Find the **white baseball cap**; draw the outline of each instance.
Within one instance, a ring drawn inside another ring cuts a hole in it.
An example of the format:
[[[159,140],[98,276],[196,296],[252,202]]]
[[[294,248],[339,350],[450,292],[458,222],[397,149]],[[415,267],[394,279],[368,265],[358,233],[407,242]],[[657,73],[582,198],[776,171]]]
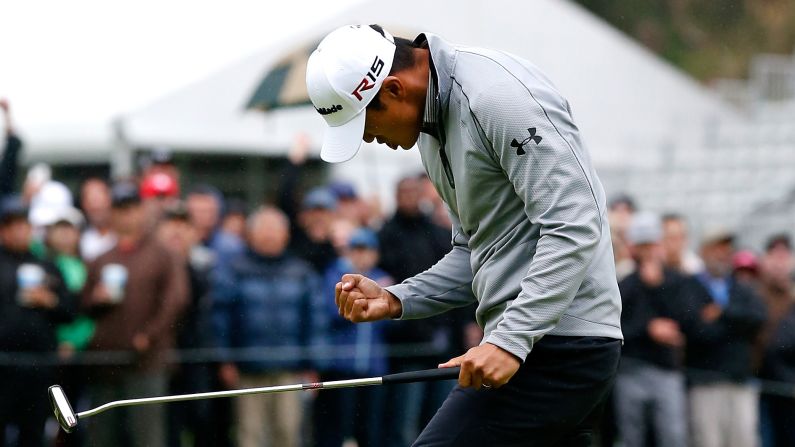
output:
[[[641,212],[633,215],[627,234],[629,242],[636,245],[645,244],[657,243],[661,241],[663,234],[661,220],[656,214],[649,212]]]
[[[41,188],[31,199],[29,218],[30,223],[35,227],[40,227],[49,225],[55,222],[57,216],[61,209],[71,207],[73,202],[70,190],[62,183],[55,181],[47,181]]]
[[[315,108],[326,121],[329,126],[325,133],[320,157],[325,161],[335,163],[349,160],[357,153],[362,144],[365,124],[365,109],[379,91],[384,79],[389,75],[394,58],[395,46],[393,37],[385,31],[381,33],[366,25],[349,25],[337,29],[326,36],[308,59],[306,80],[309,96]]]

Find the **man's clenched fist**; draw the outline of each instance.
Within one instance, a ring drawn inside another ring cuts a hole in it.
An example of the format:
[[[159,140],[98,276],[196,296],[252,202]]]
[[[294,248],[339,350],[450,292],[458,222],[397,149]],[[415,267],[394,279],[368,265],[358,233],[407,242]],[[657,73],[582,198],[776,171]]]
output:
[[[340,315],[352,322],[365,322],[391,318],[398,318],[402,313],[402,305],[397,298],[370,278],[356,274],[347,274],[342,277],[340,282],[336,284],[335,293],[335,299]]]

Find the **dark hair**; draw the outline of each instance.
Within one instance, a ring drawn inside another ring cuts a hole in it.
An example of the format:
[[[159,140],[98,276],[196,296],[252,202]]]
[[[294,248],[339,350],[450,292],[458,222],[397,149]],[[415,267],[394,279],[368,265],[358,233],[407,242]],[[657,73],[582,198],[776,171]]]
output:
[[[619,205],[626,205],[634,213],[637,209],[634,199],[626,193],[619,193],[612,198],[609,202],[608,209],[612,210]]]
[[[683,215],[679,213],[675,212],[669,212],[671,213],[666,213],[662,215],[661,220],[663,223],[673,221],[678,221],[685,222],[685,219]]]
[[[224,212],[224,217],[231,215],[241,215],[245,218],[248,214],[248,207],[246,203],[242,200],[238,198],[232,198],[226,200],[226,206]]]
[[[782,233],[771,236],[768,240],[766,244],[766,252],[769,252],[775,248],[779,247],[783,247],[790,251],[792,250],[792,244],[789,234]]]
[[[192,196],[209,196],[213,198],[217,205],[219,210],[219,217],[224,215],[225,211],[225,203],[224,196],[218,188],[209,184],[199,183],[189,189],[186,195],[186,200]]]
[[[188,196],[193,195],[210,195],[220,199],[222,197],[222,193],[214,186],[204,183],[200,183],[195,185],[190,188],[187,194]]]
[[[190,217],[188,212],[186,208],[183,203],[177,203],[177,204],[167,208],[164,211],[160,222],[190,222]]]
[[[392,75],[405,69],[413,67],[415,62],[413,49],[420,48],[418,44],[411,40],[399,37],[394,37],[395,51],[393,62],[389,74]],[[366,107],[377,110],[383,109],[383,105],[380,100],[380,90]],[[385,35],[382,26],[375,24],[369,26],[378,32],[383,36]]]

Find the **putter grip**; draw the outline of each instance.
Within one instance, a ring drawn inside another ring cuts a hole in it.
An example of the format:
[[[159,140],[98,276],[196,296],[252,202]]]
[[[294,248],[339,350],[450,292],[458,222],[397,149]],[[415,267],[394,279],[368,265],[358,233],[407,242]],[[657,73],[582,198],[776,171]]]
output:
[[[439,368],[391,374],[383,376],[382,381],[383,384],[393,384],[417,382],[457,379],[460,371],[460,367],[453,367],[451,368]]]

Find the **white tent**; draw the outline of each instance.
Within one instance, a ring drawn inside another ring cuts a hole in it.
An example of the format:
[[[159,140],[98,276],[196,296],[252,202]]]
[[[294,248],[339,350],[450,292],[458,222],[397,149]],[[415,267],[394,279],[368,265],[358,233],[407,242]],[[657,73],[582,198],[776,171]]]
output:
[[[110,123],[102,121],[84,121],[72,123],[25,126],[18,130],[24,142],[23,160],[27,163],[42,162],[53,164],[98,163],[108,163],[113,152],[120,146],[113,133],[113,127]]]
[[[731,108],[697,83],[584,9],[567,1],[537,0],[531,2],[459,0],[428,1],[408,0],[399,6],[377,1],[365,2],[312,28],[315,32],[287,38],[205,80],[189,86],[123,118],[124,133],[131,146],[167,145],[179,150],[275,154],[285,152],[297,132],[307,132],[317,144],[322,138],[322,121],[310,107],[262,113],[243,109],[264,74],[286,53],[315,41],[331,29],[348,23],[380,23],[388,29],[435,32],[456,43],[498,48],[529,59],[544,70],[568,99],[597,165],[612,168],[650,167],[658,164],[668,153],[689,152],[689,148],[702,146],[716,125],[731,125],[737,117]],[[401,172],[420,169],[417,154],[397,157],[382,148],[366,147],[362,151],[368,154],[338,168],[341,175],[356,179],[376,165],[390,181]]]

